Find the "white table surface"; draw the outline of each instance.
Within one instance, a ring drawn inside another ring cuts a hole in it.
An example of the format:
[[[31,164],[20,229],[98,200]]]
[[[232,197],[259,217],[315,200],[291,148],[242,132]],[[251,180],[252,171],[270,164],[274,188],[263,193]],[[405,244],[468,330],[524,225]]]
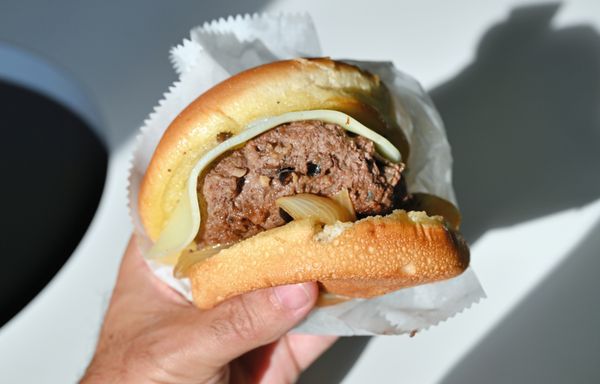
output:
[[[168,47],[178,43],[195,24],[232,13],[263,11],[308,11],[313,16],[325,54],[334,57],[391,60],[401,69],[419,79],[439,104],[457,154],[457,192],[465,214],[464,230],[472,243],[472,264],[489,297],[451,320],[413,337],[373,337],[344,379],[344,383],[523,382],[599,382],[600,368],[596,362],[600,349],[600,300],[600,192],[600,58],[600,2],[565,1],[560,8],[523,1],[293,1],[223,1],[218,6],[198,1],[152,2],[131,1],[126,5],[85,5],[75,1],[38,2],[14,0],[0,4],[0,40],[37,53],[70,74],[90,96],[100,112],[99,125],[111,151],[104,194],[95,217],[74,254],[51,283],[22,312],[0,330],[0,383],[61,383],[77,381],[89,360],[121,255],[131,229],[127,213],[125,192],[128,164],[136,129],[174,77],[167,58]],[[333,355],[309,376],[320,375],[322,382],[340,378],[345,371]],[[337,351],[341,358],[353,351]]]

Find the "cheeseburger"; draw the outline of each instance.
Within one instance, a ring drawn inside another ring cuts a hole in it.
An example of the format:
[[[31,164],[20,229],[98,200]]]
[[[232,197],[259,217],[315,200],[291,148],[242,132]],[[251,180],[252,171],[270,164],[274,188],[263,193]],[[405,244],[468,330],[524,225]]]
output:
[[[253,68],[227,79],[201,95],[179,114],[165,132],[154,153],[143,180],[139,197],[139,210],[145,230],[154,243],[149,257],[175,264],[174,272],[177,277],[190,279],[194,303],[201,308],[209,308],[230,297],[261,288],[310,281],[318,281],[322,294],[329,302],[351,298],[368,298],[404,288],[458,276],[469,264],[469,250],[458,231],[459,213],[452,204],[435,196],[410,193],[403,173],[410,168],[408,143],[396,119],[396,110],[390,93],[378,77],[346,63],[320,58],[280,61]]]

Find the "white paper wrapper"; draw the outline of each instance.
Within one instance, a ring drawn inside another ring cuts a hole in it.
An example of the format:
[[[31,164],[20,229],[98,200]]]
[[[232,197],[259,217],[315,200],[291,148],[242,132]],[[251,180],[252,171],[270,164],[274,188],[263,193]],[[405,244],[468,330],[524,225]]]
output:
[[[180,111],[202,93],[217,83],[243,70],[272,61],[297,57],[316,57],[322,55],[314,26],[308,15],[259,15],[255,14],[213,21],[191,31],[190,38],[171,50],[171,59],[180,79],[172,85],[145,122],[138,139],[138,144],[133,157],[130,178],[130,211],[143,253],[147,253],[151,244],[143,229],[137,209],[139,186],[146,168],[163,132]],[[345,335],[399,334],[428,328],[461,312],[485,296],[473,271],[469,268],[464,274],[451,280],[402,290],[370,300],[353,300],[333,306],[315,309],[294,331],[307,333]],[[405,174],[410,192],[427,192],[456,202],[451,183],[451,155],[442,122],[430,99],[415,79],[400,72],[390,62],[363,62],[346,60],[381,76],[394,97],[399,123],[403,128],[411,146],[410,169]],[[160,278],[190,299],[189,281],[172,278],[172,268],[149,261],[151,268]]]

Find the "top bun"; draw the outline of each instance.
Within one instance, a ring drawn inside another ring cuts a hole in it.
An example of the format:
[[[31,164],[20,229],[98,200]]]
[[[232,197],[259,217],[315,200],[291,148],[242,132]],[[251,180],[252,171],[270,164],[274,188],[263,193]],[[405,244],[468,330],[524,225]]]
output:
[[[383,135],[399,149],[404,159],[408,159],[408,144],[396,121],[392,99],[387,89],[377,76],[345,63],[323,58],[310,59],[298,59],[275,62],[247,70],[220,83],[200,96],[180,113],[167,129],[157,147],[142,182],[139,199],[139,210],[143,224],[150,238],[156,240],[183,192],[192,168],[204,154],[218,144],[217,134],[224,132],[236,135],[246,128],[253,121],[290,112],[318,109],[329,109],[346,113],[371,129]]]

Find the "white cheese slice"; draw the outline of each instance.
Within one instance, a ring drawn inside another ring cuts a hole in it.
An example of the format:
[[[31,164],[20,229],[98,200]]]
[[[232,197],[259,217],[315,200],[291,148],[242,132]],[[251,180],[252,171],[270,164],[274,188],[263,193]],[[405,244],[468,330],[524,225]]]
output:
[[[338,111],[328,110],[311,110],[307,111],[292,112],[251,122],[242,132],[219,144],[204,155],[193,168],[189,176],[186,189],[158,239],[150,251],[149,257],[155,259],[161,259],[179,252],[191,243],[197,235],[201,220],[197,194],[197,180],[202,171],[216,159],[224,153],[269,130],[285,123],[308,120],[317,120],[336,124],[350,132],[360,135],[374,142],[377,150],[381,155],[393,162],[397,163],[401,161],[401,155],[398,149],[387,139],[363,125],[359,122],[346,114]]]

